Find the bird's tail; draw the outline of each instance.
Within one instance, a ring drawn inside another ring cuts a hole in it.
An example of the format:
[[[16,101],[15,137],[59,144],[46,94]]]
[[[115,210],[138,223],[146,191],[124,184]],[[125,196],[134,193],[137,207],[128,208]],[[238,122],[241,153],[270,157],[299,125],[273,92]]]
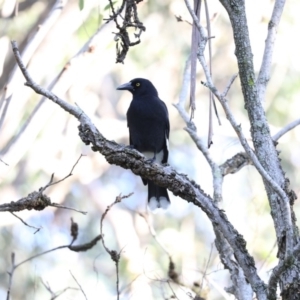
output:
[[[167,190],[166,188],[160,187],[156,185],[151,181],[148,180],[148,205],[151,210],[156,210],[154,209],[160,208],[167,209],[170,204],[170,201]]]

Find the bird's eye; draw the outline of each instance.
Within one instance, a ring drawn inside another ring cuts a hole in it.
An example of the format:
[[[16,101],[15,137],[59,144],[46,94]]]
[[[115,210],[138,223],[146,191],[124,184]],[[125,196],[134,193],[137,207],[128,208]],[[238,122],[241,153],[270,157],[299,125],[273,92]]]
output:
[[[137,88],[138,87],[140,86],[140,85],[139,81],[138,83],[135,84]]]

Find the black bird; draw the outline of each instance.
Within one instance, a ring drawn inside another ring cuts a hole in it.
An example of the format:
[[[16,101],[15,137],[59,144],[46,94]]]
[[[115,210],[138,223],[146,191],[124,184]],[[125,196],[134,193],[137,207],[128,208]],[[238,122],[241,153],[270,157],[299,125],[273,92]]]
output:
[[[160,164],[168,163],[168,142],[170,129],[168,111],[164,102],[158,97],[158,93],[155,87],[149,80],[141,78],[137,78],[118,87],[117,90],[127,90],[131,92],[133,96],[131,103],[127,112],[127,123],[129,130],[129,134],[130,146],[142,153],[148,158],[150,162],[156,162]],[[166,208],[170,205],[170,201],[167,190],[168,189],[155,185],[152,181],[142,178],[144,184],[148,186],[148,204],[151,209],[161,208]]]

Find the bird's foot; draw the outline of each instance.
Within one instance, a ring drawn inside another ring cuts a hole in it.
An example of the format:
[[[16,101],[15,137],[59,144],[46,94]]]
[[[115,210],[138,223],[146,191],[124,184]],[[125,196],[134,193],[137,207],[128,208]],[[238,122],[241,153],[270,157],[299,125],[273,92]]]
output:
[[[154,158],[148,159],[147,158],[146,162],[152,164],[155,162],[156,158],[157,157],[152,157]]]

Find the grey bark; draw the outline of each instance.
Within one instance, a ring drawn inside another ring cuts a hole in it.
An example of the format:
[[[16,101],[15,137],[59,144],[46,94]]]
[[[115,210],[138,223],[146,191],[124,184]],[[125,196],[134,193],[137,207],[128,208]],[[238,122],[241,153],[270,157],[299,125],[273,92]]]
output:
[[[284,201],[264,179],[263,179],[269,202],[277,238],[279,263],[284,260],[292,249],[287,249],[287,237],[286,218],[290,217],[292,221],[292,231],[291,248],[299,241],[299,233],[295,223],[296,219],[293,210],[293,205],[295,198],[293,191],[289,190],[288,181],[282,169],[279,156],[276,148],[276,144],[271,137],[267,119],[263,108],[261,98],[258,92],[253,65],[253,57],[249,35],[246,15],[245,10],[245,1],[238,1],[220,0],[220,1],[228,13],[233,30],[233,38],[236,46],[235,53],[237,60],[242,90],[244,98],[245,107],[248,114],[251,126],[251,134],[256,154],[261,164],[274,181],[283,189],[289,198],[289,203],[284,203]],[[287,267],[278,277],[283,300],[294,300],[299,299],[300,283],[300,260],[296,257],[292,264]],[[276,299],[276,289],[269,287],[269,292],[268,299]],[[291,216],[286,216],[285,204],[290,206]]]

